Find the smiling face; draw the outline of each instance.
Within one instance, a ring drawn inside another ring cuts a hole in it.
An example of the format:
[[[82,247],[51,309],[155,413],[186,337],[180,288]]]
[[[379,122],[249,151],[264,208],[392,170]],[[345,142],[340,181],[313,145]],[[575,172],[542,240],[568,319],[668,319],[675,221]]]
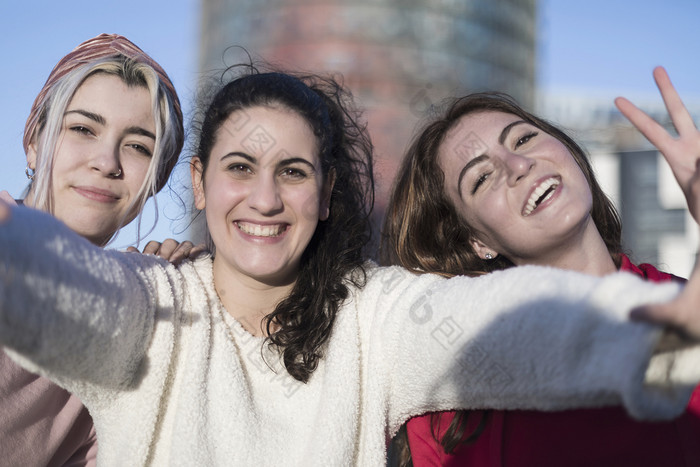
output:
[[[554,264],[557,256],[573,242],[581,241],[581,236],[597,231],[590,215],[592,204],[591,191],[585,177],[569,151],[559,140],[512,114],[494,111],[482,111],[463,116],[456,125],[446,136],[439,149],[438,162],[445,175],[445,191],[458,213],[476,233],[473,245],[482,259],[487,253],[504,255],[515,264]]]
[[[96,73],[85,80],[74,94],[65,112],[53,164],[52,179],[53,215],[64,222],[72,229],[97,245],[102,245],[109,240],[119,227],[131,221],[136,216],[138,209],[134,204],[147,173],[155,143],[155,123],[149,93],[145,87],[127,86],[120,77],[103,73]],[[27,156],[29,165],[34,168],[36,161],[36,148],[31,144]],[[29,205],[34,201],[30,192],[26,200]]]
[[[215,273],[220,271],[272,285],[287,285],[294,282],[303,252],[311,240],[319,221],[327,218],[331,182],[325,183],[317,146],[317,139],[306,121],[297,114],[284,108],[253,107],[244,110],[233,112],[217,131],[206,169],[195,157],[192,172],[196,208],[206,210],[207,225],[217,252],[214,262]]]

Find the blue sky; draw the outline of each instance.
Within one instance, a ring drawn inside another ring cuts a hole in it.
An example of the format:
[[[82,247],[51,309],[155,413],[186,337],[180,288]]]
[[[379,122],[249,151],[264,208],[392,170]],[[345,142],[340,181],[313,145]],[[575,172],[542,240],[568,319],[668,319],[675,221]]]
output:
[[[1,2],[0,7],[0,61],[4,69],[0,76],[0,140],[3,149],[0,187],[19,197],[26,184],[24,170],[26,163],[21,143],[23,127],[32,102],[54,64],[66,53],[79,43],[102,32],[118,33],[127,36],[162,64],[175,83],[187,115],[197,79],[197,36],[199,29],[198,0],[171,0],[160,2],[144,0],[108,0],[96,1],[72,0],[68,2],[24,0]],[[667,67],[672,79],[683,96],[696,99],[700,94],[700,36],[697,32],[697,22],[700,17],[700,0],[588,0],[582,3],[563,0],[539,0],[537,79],[540,89],[614,98],[617,94],[632,97],[657,98],[650,71],[659,63]],[[149,238],[161,239],[167,237],[184,238],[183,223],[168,221],[181,213],[180,207],[169,200],[170,194],[166,191],[160,195],[161,219],[156,230]],[[130,244],[134,233],[128,229],[113,246],[120,247]],[[150,225],[152,217],[147,215],[143,224]]]

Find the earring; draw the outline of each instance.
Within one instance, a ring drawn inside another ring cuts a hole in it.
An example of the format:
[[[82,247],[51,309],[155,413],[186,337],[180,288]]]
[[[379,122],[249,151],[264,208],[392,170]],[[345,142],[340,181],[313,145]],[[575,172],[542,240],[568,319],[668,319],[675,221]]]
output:
[[[34,180],[35,172],[35,170],[30,168],[29,163],[25,169],[25,174],[28,179],[32,181]]]
[[[490,253],[486,253],[485,255],[485,259],[487,260],[491,260],[493,259],[493,255]]]

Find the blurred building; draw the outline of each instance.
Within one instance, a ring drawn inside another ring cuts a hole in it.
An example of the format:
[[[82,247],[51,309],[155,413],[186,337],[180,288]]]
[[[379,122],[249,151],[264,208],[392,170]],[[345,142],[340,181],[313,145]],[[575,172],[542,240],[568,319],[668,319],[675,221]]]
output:
[[[599,99],[589,96],[568,94],[570,95],[547,95],[538,100],[538,113],[555,122],[585,148],[590,155],[598,178],[604,190],[613,200],[621,215],[623,226],[623,247],[630,252],[634,262],[648,262],[663,270],[687,277],[692,269],[698,250],[698,227],[688,213],[685,199],[663,157],[616,109],[609,98]],[[660,96],[645,102],[635,102],[657,121],[673,132],[673,127]],[[690,113],[700,117],[700,105],[688,102]]]
[[[377,198],[375,205],[375,226],[379,227],[394,173],[416,127],[445,97],[485,90],[506,91],[523,104],[563,127],[589,151],[603,188],[611,195],[623,218],[623,244],[637,262],[648,262],[682,275],[690,272],[697,250],[697,228],[686,212],[684,199],[659,153],[635,131],[607,100],[598,100],[587,95],[545,96],[535,101],[536,0],[290,0],[203,0],[199,67],[202,72],[221,71],[227,66],[246,61],[242,47],[254,57],[286,70],[340,73],[365,112],[376,151]],[[659,99],[644,104],[644,109],[663,122],[669,119]]]
[[[397,166],[420,119],[445,97],[483,90],[506,91],[530,107],[534,102],[534,84],[536,32],[536,0],[359,0],[351,2],[342,0],[202,0],[200,69],[205,72],[220,70],[245,58],[240,50],[229,46],[243,46],[251,55],[286,69],[341,74],[366,114],[376,151],[377,200],[375,206],[377,223],[381,217],[390,185]]]

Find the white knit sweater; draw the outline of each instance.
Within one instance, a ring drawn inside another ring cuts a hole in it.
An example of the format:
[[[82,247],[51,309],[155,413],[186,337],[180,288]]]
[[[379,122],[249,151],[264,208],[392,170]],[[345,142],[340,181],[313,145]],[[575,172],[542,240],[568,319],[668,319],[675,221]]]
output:
[[[668,299],[677,292],[677,285],[651,285],[623,272],[601,280],[569,272],[531,267],[514,269],[478,278],[443,279],[430,275],[416,276],[398,268],[371,268],[367,285],[353,294],[340,311],[323,360],[306,385],[290,378],[270,351],[261,351],[263,339],[249,335],[223,308],[214,289],[210,256],[175,267],[155,257],[96,249],[46,215],[15,208],[12,221],[0,226],[0,340],[19,363],[50,377],[78,395],[94,416],[99,442],[98,462],[103,465],[273,465],[384,466],[386,441],[407,417],[431,410],[466,408],[535,408],[547,410],[623,403],[635,417],[669,417],[680,413],[700,377],[700,356],[697,348],[650,357],[661,331],[645,324],[628,323],[626,315],[635,304]]]

